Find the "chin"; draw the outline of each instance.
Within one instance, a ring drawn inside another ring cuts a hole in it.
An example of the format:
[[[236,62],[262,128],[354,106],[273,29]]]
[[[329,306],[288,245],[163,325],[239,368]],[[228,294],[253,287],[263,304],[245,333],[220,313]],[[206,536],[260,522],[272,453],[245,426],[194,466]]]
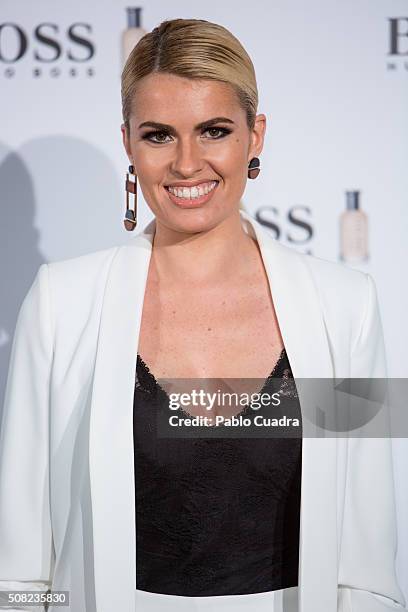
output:
[[[158,215],[156,220],[174,231],[185,233],[197,233],[210,230],[215,227],[224,220],[225,216],[221,211],[215,211],[208,208],[206,209],[202,208],[194,210],[190,209],[185,209],[166,211],[166,214],[160,217]]]

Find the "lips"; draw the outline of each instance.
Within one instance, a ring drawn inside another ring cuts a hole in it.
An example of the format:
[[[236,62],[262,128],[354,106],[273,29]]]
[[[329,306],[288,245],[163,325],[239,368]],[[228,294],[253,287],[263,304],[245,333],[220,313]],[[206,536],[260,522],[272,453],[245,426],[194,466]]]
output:
[[[164,187],[175,195],[179,197],[183,197],[189,199],[188,196],[192,199],[203,195],[210,192],[211,190],[215,188],[218,182],[216,179],[211,181],[207,181],[195,182],[195,184],[178,184],[168,185]]]
[[[187,183],[177,183],[167,184],[166,183],[165,188],[172,187],[177,188],[181,188],[185,187],[188,188],[197,187],[201,185],[211,184],[215,182],[218,183],[218,179],[202,179],[200,180]]]
[[[212,198],[218,187],[219,183],[217,180],[215,187],[208,193],[198,197],[194,198],[187,198],[179,197],[169,191],[168,186],[164,187],[167,195],[171,202],[181,208],[196,208],[201,206],[206,203]],[[205,184],[204,182],[199,184]]]

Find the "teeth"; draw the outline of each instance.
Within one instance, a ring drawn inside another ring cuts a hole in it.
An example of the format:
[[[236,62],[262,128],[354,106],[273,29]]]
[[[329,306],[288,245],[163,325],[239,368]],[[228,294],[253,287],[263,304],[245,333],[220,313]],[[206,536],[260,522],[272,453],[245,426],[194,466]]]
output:
[[[213,181],[209,183],[204,183],[197,186],[191,188],[183,187],[168,187],[169,191],[178,197],[188,199],[194,199],[207,194],[214,189],[218,181]]]

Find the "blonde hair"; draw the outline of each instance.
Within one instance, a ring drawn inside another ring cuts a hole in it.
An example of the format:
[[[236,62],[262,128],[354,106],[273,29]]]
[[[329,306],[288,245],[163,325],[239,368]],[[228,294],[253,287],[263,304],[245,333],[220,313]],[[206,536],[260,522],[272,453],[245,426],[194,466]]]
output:
[[[258,104],[258,92],[255,73],[251,59],[237,38],[223,26],[204,20],[179,18],[164,21],[150,32],[143,36],[130,53],[122,72],[121,80],[122,113],[125,126],[128,131],[132,102],[138,82],[144,77],[152,73],[168,73],[191,79],[209,79],[228,83],[235,91],[240,105],[246,114],[248,128],[253,130]]]
[[[177,19],[164,21],[150,32],[143,36],[130,53],[122,72],[121,79],[122,116],[128,135],[130,131],[129,123],[132,104],[138,82],[144,77],[153,73],[168,73],[191,79],[207,79],[219,81],[229,84],[236,93],[239,104],[245,113],[248,129],[253,130],[258,106],[258,91],[254,66],[248,54],[239,41],[231,32],[221,25],[200,19]],[[240,201],[239,208],[246,211],[245,206]]]

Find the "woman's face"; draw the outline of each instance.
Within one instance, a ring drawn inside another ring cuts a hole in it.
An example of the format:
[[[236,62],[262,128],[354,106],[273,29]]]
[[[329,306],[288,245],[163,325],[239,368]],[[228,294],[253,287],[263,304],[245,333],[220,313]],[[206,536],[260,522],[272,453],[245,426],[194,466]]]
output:
[[[147,76],[140,81],[134,96],[130,121],[130,136],[121,125],[124,144],[129,160],[133,164],[142,193],[158,222],[173,230],[184,232],[198,232],[213,227],[231,215],[238,214],[239,201],[244,191],[247,178],[248,164],[251,158],[260,154],[262,150],[266,120],[264,115],[258,115],[254,129],[250,132],[247,125],[245,113],[238,102],[234,90],[227,84],[218,81],[189,79],[170,74],[156,73]],[[191,191],[177,191],[193,182],[197,187]],[[215,180],[217,185],[211,192],[205,193]]]

